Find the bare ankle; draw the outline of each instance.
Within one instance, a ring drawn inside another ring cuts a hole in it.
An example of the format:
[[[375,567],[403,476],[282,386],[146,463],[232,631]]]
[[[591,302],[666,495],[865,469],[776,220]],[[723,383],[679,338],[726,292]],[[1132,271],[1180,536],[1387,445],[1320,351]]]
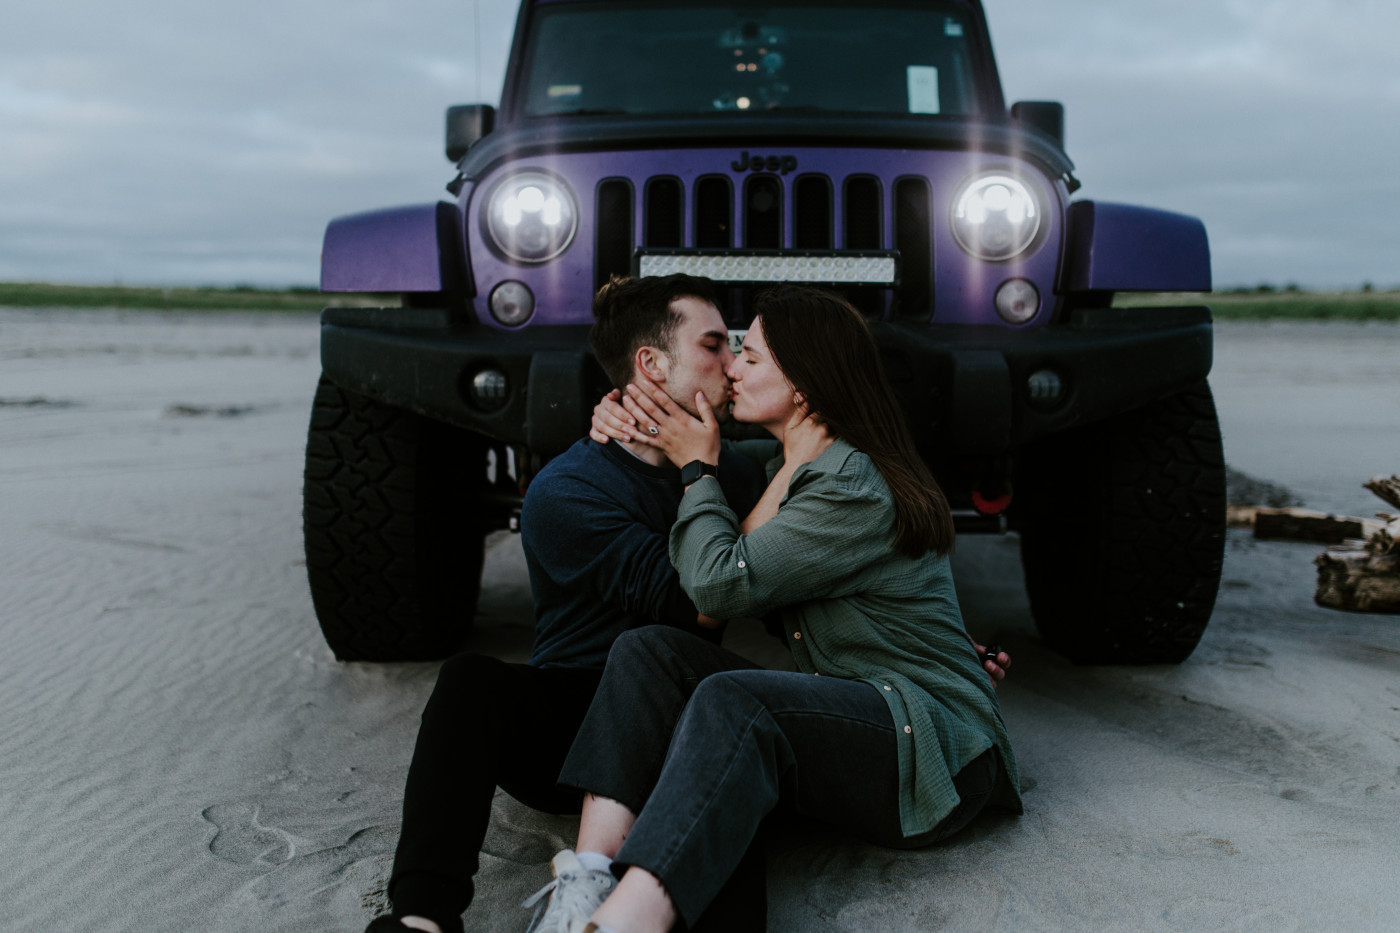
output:
[[[655,876],[644,870],[634,866],[629,869],[612,894],[593,914],[592,921],[599,926],[620,933],[663,933],[673,927],[676,919],[675,909],[664,886]]]

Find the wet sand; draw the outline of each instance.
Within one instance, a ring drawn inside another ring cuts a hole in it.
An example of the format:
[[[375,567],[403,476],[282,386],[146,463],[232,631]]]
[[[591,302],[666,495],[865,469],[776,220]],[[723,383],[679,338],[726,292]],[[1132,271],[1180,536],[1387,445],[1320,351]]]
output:
[[[320,639],[305,582],[300,533],[300,479],[307,415],[319,369],[314,316],[0,311],[0,485],[5,521],[0,567],[0,856],[4,930],[359,930],[382,904],[407,759],[436,666],[338,664]],[[1391,930],[1400,911],[1400,617],[1342,614],[1312,606],[1315,545],[1258,541],[1232,530],[1218,609],[1199,650],[1180,667],[1078,669],[1042,647],[1028,618],[1015,537],[962,539],[955,568],[970,629],[1010,647],[1016,664],[1001,697],[1025,778],[1025,816],[987,816],[949,844],[919,852],[888,852],[812,829],[787,829],[773,846],[770,927],[773,931]],[[1373,473],[1400,472],[1400,327],[1374,324],[1232,324],[1219,326],[1214,384],[1232,466],[1293,489],[1308,506],[1366,515],[1381,505],[1358,485]],[[548,878],[548,857],[572,839],[573,820],[541,817],[500,796],[468,930],[523,930],[529,915],[514,905]],[[493,538],[476,646],[516,657],[529,640],[530,604],[517,537]],[[748,646],[777,657],[759,635],[738,633]]]

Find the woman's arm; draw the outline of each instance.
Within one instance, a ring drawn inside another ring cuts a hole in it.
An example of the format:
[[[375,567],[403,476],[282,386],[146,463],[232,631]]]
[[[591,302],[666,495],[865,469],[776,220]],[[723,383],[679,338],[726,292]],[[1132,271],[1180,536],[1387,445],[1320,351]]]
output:
[[[684,588],[702,613],[723,617],[752,616],[797,603],[856,592],[871,565],[891,559],[892,507],[880,486],[836,471],[814,470],[799,467],[790,482],[788,499],[776,514],[747,534],[712,484],[697,483],[685,494],[671,535],[670,556]]]
[[[770,482],[754,508],[740,524],[740,533],[747,534],[755,530],[777,515],[781,503],[788,491],[790,480],[796,468],[793,464],[785,460],[784,464]]]

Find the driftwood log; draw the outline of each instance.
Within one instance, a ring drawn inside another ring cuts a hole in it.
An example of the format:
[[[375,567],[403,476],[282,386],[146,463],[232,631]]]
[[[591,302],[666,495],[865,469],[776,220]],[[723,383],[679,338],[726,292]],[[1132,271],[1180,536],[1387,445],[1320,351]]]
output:
[[[1363,612],[1400,613],[1400,554],[1374,555],[1362,547],[1345,545],[1329,548],[1315,559],[1318,569],[1318,586],[1315,598],[1317,604],[1325,607]]]
[[[1251,505],[1245,505],[1227,504],[1226,511],[1227,526],[1234,527],[1253,528],[1255,515],[1259,507]]]
[[[1285,539],[1330,544],[1339,544],[1350,539],[1365,538],[1375,524],[1359,518],[1334,515],[1318,511],[1296,508],[1261,508],[1254,509],[1253,523],[1254,537],[1264,539]]]
[[[1319,575],[1315,601],[1320,606],[1362,612],[1400,613],[1400,518],[1381,512],[1382,524],[1370,530],[1366,541],[1355,540],[1329,548],[1315,559]],[[1362,485],[1393,506],[1400,509],[1400,475],[1388,477],[1376,477]]]
[[[1390,520],[1369,537],[1366,544],[1366,550],[1374,556],[1400,554],[1400,518],[1392,516],[1385,516]]]
[[[1400,508],[1400,473],[1389,477],[1377,476],[1363,484],[1364,488],[1368,489],[1395,508]]]

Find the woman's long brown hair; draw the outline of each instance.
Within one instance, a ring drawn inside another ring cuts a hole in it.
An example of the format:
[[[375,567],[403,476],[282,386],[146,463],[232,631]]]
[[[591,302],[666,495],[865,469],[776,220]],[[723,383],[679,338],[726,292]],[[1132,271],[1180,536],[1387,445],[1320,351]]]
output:
[[[760,296],[755,309],[775,363],[805,400],[809,410],[821,417],[830,431],[870,457],[893,494],[895,511],[894,548],[902,554],[915,558],[931,550],[945,554],[954,544],[954,527],[946,498],[918,452],[892,386],[888,383],[871,331],[863,316],[838,295],[804,285],[775,288]]]

